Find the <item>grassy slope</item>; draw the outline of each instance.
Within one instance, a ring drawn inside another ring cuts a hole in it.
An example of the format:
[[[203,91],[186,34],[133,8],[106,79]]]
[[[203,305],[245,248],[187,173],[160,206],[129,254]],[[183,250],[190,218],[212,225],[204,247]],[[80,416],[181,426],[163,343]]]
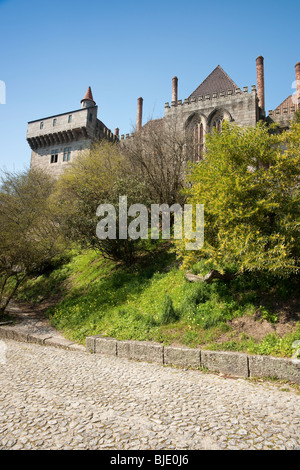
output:
[[[119,339],[149,340],[172,344],[215,349],[243,351],[255,354],[268,354],[288,357],[292,355],[292,342],[300,338],[299,312],[290,310],[291,300],[296,287],[290,282],[244,276],[236,279],[229,284],[216,280],[210,285],[199,283],[189,283],[185,280],[184,273],[175,265],[173,256],[170,252],[162,250],[150,259],[128,270],[111,262],[98,257],[94,252],[76,254],[67,262],[29,282],[19,293],[19,299],[34,302],[39,302],[50,297],[56,299],[56,306],[48,311],[51,323],[69,338],[84,343],[86,336],[93,335],[101,333]],[[288,324],[288,334],[279,335],[276,330],[278,324]],[[267,326],[266,335],[258,340],[252,332],[262,331]],[[252,330],[236,328],[236,324],[243,325],[252,324]],[[165,302],[172,298],[173,309],[167,308]],[[166,313],[170,314],[166,324]],[[293,314],[293,322],[289,321]]]

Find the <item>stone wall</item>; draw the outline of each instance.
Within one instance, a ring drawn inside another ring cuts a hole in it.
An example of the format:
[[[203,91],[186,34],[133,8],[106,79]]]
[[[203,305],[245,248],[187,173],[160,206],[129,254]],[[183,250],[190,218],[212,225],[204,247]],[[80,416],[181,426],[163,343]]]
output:
[[[80,156],[81,152],[89,149],[94,140],[106,139],[112,142],[120,138],[113,134],[97,117],[98,106],[94,106],[29,122],[27,132],[27,140],[32,150],[31,157],[31,167],[44,170],[56,177],[62,173],[68,164]],[[69,161],[63,161],[63,157],[65,149],[70,149]],[[51,162],[51,154],[55,149],[58,155],[57,162]]]
[[[165,117],[170,119],[174,118],[185,126],[189,119],[195,114],[197,114],[206,120],[206,132],[210,131],[210,122],[215,112],[222,110],[231,116],[231,119],[239,125],[244,126],[255,126],[258,120],[259,115],[258,106],[258,101],[256,87],[252,86],[251,93],[248,92],[248,87],[244,87],[243,91],[238,88],[234,93],[231,91],[218,92],[199,97],[198,99],[194,98],[177,101],[177,106],[174,101],[170,104],[165,102]]]
[[[90,148],[92,141],[91,139],[81,139],[79,140],[73,141],[62,144],[54,144],[50,146],[32,150],[31,155],[31,168],[35,168],[43,170],[48,172],[55,177],[58,177],[64,170],[69,163],[63,161],[64,149],[67,148],[71,148],[70,162],[74,161],[75,159],[79,157],[82,152]],[[51,163],[51,153],[54,149],[58,150],[58,163]]]
[[[276,123],[279,127],[281,130],[289,129],[291,123],[294,119],[295,115],[295,106],[290,108],[277,109],[273,111],[269,111],[269,122]]]

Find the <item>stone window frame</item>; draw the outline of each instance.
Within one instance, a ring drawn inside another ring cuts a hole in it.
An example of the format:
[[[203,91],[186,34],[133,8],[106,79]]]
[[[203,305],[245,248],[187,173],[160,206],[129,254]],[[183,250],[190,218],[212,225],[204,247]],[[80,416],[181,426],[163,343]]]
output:
[[[205,150],[205,138],[207,131],[207,118],[201,113],[195,112],[190,115],[186,121],[185,127],[187,132],[191,132],[193,144],[193,150],[192,148],[193,156],[193,161],[199,161],[203,159]]]
[[[232,116],[226,108],[218,107],[213,110],[210,114],[207,121],[208,123],[208,128],[210,133],[214,128],[218,130],[217,131],[221,132],[222,128],[222,125],[225,120],[227,120],[230,122],[234,121],[233,120]]]
[[[64,148],[63,157],[63,162],[69,162],[71,158],[71,147],[66,147]]]
[[[58,157],[59,151],[58,149],[54,149],[51,151],[50,164],[57,163],[58,163]]]

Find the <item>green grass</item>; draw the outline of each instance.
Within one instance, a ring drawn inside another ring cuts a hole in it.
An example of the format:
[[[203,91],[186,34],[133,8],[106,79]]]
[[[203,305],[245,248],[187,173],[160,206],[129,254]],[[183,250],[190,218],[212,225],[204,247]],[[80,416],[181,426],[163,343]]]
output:
[[[239,338],[231,338],[232,332],[228,322],[238,317],[253,315],[260,309],[262,318],[273,324],[279,320],[278,312],[274,313],[270,307],[260,305],[262,294],[271,292],[274,298],[274,291],[280,299],[287,299],[293,291],[293,284],[292,280],[284,281],[256,275],[245,275],[227,283],[217,280],[210,284],[187,282],[183,273],[176,264],[174,254],[162,249],[151,257],[127,269],[123,266],[101,258],[93,251],[78,254],[73,253],[68,260],[54,267],[36,278],[31,280],[20,290],[18,298],[25,301],[38,302],[51,296],[57,296],[57,305],[49,310],[48,314],[52,325],[64,333],[66,337],[84,343],[86,336],[102,334],[119,339],[127,339],[157,341],[166,344],[178,344],[194,347],[200,346],[204,348],[247,352],[253,354],[267,354],[288,357],[292,355],[292,342],[300,338],[300,324],[293,333],[282,338],[275,334],[267,335],[260,343],[242,333]],[[196,266],[194,270],[199,271],[202,266]]]

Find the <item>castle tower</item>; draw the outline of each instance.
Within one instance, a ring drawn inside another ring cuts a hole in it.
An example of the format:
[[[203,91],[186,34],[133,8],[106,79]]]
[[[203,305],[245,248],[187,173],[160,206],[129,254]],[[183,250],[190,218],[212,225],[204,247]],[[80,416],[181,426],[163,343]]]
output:
[[[61,114],[56,115],[28,122],[27,135],[27,141],[31,149],[31,168],[39,168],[44,170],[56,177],[60,175],[68,164],[78,158],[80,158],[81,152],[89,149],[93,141],[105,139],[114,142],[119,140],[118,133],[114,135],[97,117],[98,108],[93,98],[91,87],[88,87],[85,95],[81,102],[81,108]]]
[[[81,101],[81,106],[82,110],[84,108],[92,107],[96,105],[95,101],[94,101],[91,89],[91,87],[89,86],[84,97]]]

